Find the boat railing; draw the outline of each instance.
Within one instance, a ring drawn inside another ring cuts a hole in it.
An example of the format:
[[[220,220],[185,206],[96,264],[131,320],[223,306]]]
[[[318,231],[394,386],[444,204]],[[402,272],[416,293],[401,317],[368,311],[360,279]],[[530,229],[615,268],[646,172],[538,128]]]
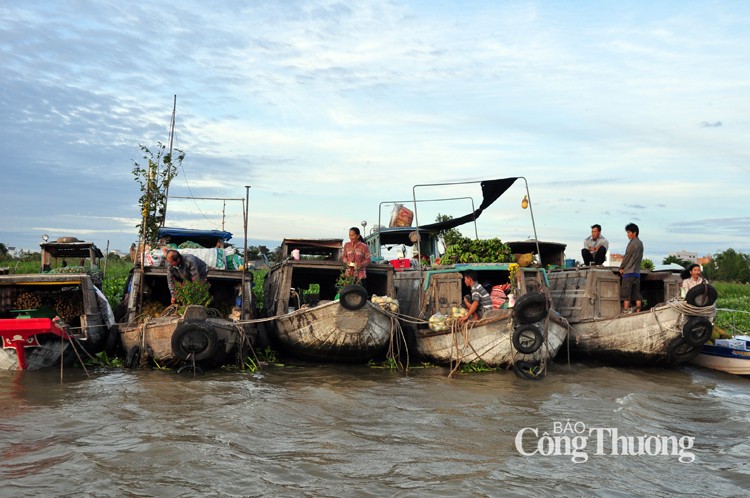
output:
[[[722,324],[726,321],[728,327],[731,328],[733,335],[743,334],[741,335],[750,334],[750,311],[740,310],[728,308],[716,308],[717,314],[717,322],[721,312],[729,315],[728,320],[725,320],[722,316]]]

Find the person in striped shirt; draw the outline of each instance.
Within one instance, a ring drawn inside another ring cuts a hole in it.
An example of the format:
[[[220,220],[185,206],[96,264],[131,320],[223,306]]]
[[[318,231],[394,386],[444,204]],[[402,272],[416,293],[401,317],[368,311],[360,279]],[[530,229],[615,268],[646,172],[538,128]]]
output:
[[[472,270],[468,270],[463,273],[464,284],[470,288],[471,294],[464,298],[464,305],[468,310],[467,314],[459,318],[459,322],[463,323],[470,319],[475,320],[481,319],[486,312],[493,309],[492,301],[490,296],[486,289],[477,281],[477,273]]]

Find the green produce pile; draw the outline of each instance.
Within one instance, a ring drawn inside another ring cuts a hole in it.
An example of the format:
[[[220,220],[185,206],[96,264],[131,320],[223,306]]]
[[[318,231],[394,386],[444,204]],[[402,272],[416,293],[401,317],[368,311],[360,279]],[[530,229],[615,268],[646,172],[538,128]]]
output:
[[[504,263],[513,261],[511,250],[509,246],[505,244],[498,238],[478,240],[464,237],[455,240],[455,243],[448,246],[445,253],[441,259],[441,264],[470,263]]]

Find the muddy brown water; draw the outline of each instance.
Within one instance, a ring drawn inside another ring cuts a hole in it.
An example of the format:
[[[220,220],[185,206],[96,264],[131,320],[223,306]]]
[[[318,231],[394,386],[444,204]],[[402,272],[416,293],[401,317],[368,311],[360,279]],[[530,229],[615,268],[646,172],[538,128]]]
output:
[[[542,381],[521,380],[510,373],[462,374],[450,379],[443,368],[412,369],[408,374],[363,366],[306,365],[271,368],[255,374],[217,370],[194,378],[167,371],[96,369],[87,379],[81,370],[67,370],[61,384],[58,371],[0,373],[0,496],[494,496],[578,496],[649,495],[740,496],[750,488],[750,380],[688,366],[672,369],[627,369],[577,363],[554,366]],[[613,455],[612,430],[620,437]]]

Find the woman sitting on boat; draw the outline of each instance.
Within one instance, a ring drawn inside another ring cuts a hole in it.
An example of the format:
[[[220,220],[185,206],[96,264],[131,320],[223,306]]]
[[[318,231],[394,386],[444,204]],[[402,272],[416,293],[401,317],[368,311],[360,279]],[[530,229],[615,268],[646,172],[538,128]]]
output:
[[[349,242],[345,243],[343,249],[342,260],[347,267],[346,272],[346,276],[355,276],[362,282],[366,277],[366,273],[365,269],[371,259],[368,247],[360,233],[359,227],[351,227],[349,230]]]
[[[683,278],[682,287],[683,293],[685,293],[694,287],[700,284],[708,282],[701,276],[701,269],[700,265],[694,263],[689,266],[687,270],[683,274]]]

